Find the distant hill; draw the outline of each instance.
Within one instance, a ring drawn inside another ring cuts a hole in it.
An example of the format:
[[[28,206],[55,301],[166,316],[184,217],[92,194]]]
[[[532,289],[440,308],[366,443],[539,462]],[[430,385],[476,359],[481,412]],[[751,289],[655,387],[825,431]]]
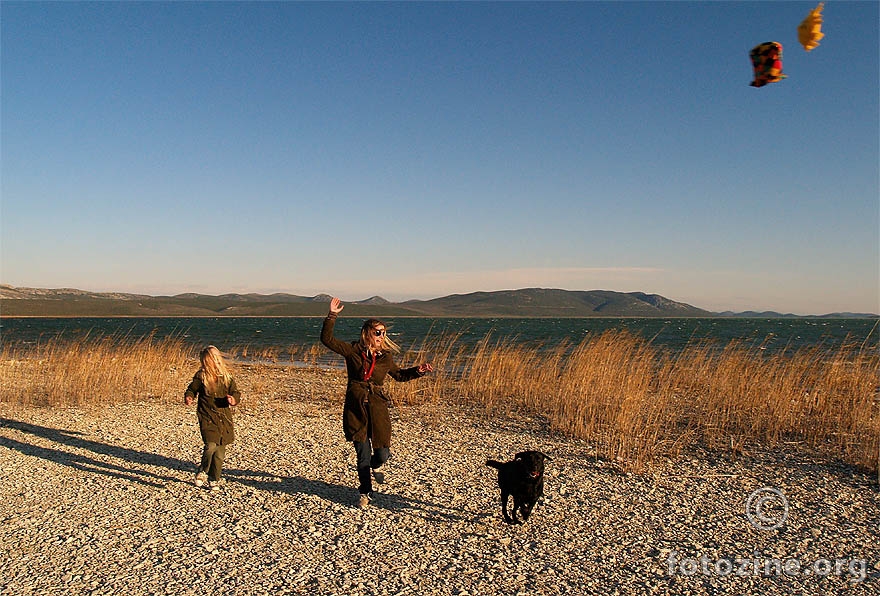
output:
[[[413,300],[395,304],[377,295],[365,300],[345,303],[344,316],[523,317],[741,317],[764,318],[795,317],[771,312],[715,313],[657,295],[638,292],[625,293],[605,290],[577,291],[557,289],[529,288],[524,289],[451,295],[429,300]],[[189,293],[172,296],[155,296],[121,293],[96,293],[67,288],[57,289],[26,288],[0,285],[0,316],[70,317],[141,316],[322,316],[326,314],[331,296],[324,294],[308,297],[282,293],[269,294],[225,294],[217,296]],[[823,316],[830,318],[878,318],[872,314],[835,313]]]
[[[743,318],[791,318],[795,319],[804,318],[825,318],[848,319],[867,319],[880,318],[877,314],[844,312],[837,312],[818,315],[797,315],[790,313],[783,314],[773,311],[763,311],[759,312],[753,311],[736,312],[727,311],[718,313],[718,317]]]
[[[227,294],[216,296],[188,293],[171,296],[153,296],[118,293],[94,293],[71,289],[18,288],[0,284],[0,316],[41,316],[56,317],[79,316],[276,316],[322,316],[326,314],[331,297],[327,294],[308,297],[285,294]],[[345,315],[368,316],[378,311],[384,316],[418,316],[422,314],[391,303],[378,296],[365,301],[346,303]]]
[[[676,302],[655,294],[625,293],[601,290],[585,291],[573,291],[556,289],[529,288],[525,289],[490,292],[478,292],[461,295],[453,295],[426,301],[413,300],[402,303],[403,306],[435,316],[508,316],[549,317],[713,317],[713,313],[682,303]]]

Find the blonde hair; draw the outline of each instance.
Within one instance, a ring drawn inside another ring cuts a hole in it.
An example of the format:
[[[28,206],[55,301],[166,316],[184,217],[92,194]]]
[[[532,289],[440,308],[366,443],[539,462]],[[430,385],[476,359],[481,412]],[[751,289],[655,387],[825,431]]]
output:
[[[364,346],[369,345],[368,340],[370,333],[378,327],[382,327],[385,329],[385,333],[382,339],[381,350],[383,351],[400,352],[400,347],[388,337],[388,327],[386,323],[377,319],[367,319],[362,326],[361,335],[361,342]]]
[[[219,349],[212,345],[209,345],[200,352],[199,356],[201,364],[202,381],[208,393],[215,397],[225,397],[226,392],[231,382],[232,376],[228,369]],[[217,395],[220,393],[224,395]]]

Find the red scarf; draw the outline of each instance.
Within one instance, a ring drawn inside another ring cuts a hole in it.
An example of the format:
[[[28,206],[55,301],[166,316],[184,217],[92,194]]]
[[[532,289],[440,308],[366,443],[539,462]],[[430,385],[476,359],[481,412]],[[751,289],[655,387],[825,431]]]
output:
[[[373,373],[375,367],[376,361],[376,357],[375,353],[369,352],[372,358],[368,369],[367,362],[368,352],[362,352],[364,363],[364,368],[363,377],[365,381],[370,379]]]

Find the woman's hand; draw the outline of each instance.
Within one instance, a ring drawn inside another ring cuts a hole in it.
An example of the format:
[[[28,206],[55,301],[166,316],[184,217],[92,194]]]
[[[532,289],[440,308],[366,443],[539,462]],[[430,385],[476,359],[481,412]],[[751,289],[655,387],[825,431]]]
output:
[[[425,374],[434,370],[432,364],[430,363],[423,363],[419,365],[418,370],[419,374]]]
[[[333,297],[330,302],[329,310],[330,314],[335,314],[337,315],[343,310],[344,306],[340,300],[336,297]]]

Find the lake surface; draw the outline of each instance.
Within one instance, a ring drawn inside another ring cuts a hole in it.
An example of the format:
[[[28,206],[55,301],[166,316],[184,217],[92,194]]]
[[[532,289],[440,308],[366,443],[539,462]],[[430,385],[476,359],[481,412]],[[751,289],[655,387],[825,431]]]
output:
[[[587,337],[611,330],[625,330],[651,341],[655,346],[676,351],[692,342],[711,341],[723,346],[734,340],[772,352],[818,346],[831,351],[845,342],[865,344],[873,349],[878,347],[877,319],[750,319],[540,318],[386,318],[391,338],[404,349],[418,347],[445,334],[458,334],[456,342],[470,347],[488,336],[493,340],[516,342],[531,346],[557,346],[562,342],[579,343]],[[245,346],[252,355],[266,348],[278,348],[280,360],[289,360],[288,353],[298,353],[318,343],[323,317],[278,318],[230,317],[204,318],[90,318],[0,318],[0,344],[18,344],[33,345],[60,336],[71,340],[83,337],[122,336],[134,339],[152,335],[157,338],[177,337],[196,347],[213,344],[226,351],[240,354]],[[353,340],[359,336],[362,319],[342,317],[337,321],[336,334],[340,339]]]

